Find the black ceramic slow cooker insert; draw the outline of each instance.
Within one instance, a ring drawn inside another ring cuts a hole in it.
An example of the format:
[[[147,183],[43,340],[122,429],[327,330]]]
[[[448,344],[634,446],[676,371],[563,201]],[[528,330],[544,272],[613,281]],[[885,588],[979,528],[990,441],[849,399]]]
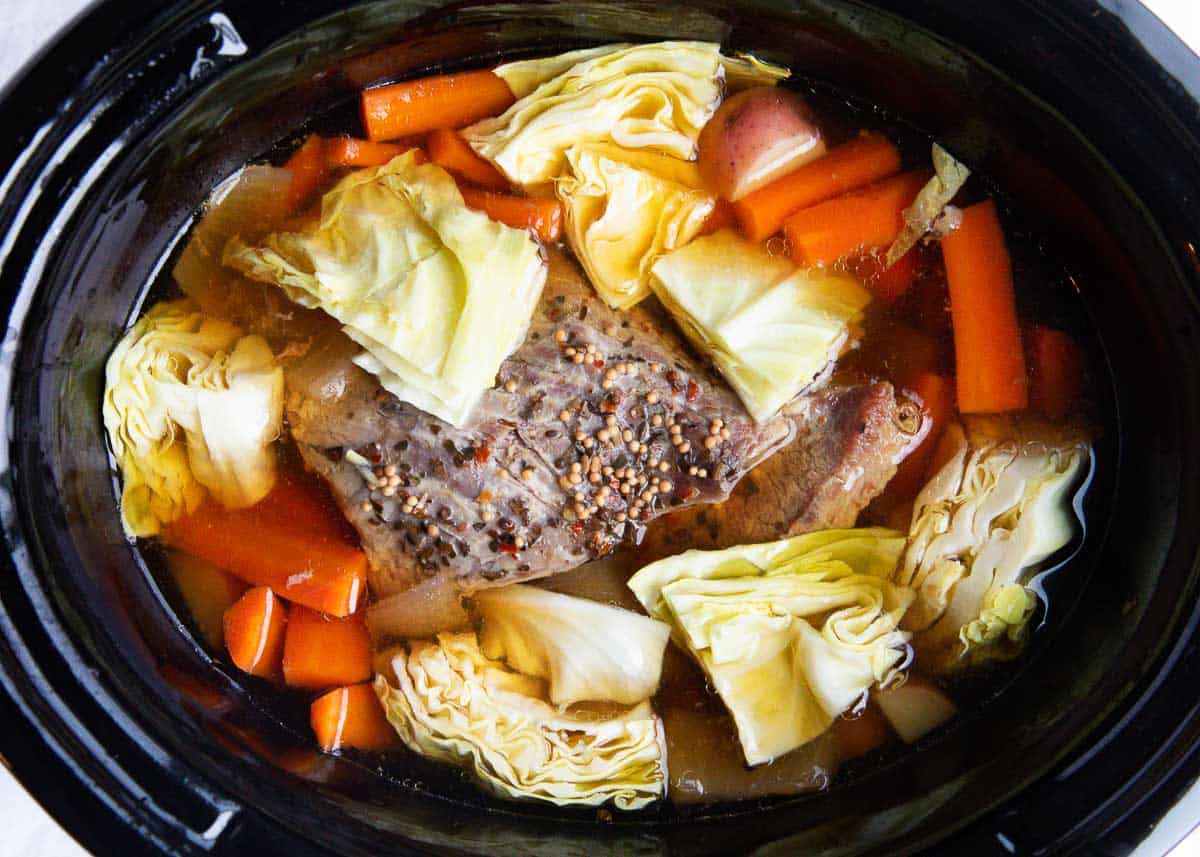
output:
[[[0,355],[0,394],[6,406],[0,446],[0,512],[7,549],[0,575],[0,750],[22,782],[67,829],[95,853],[244,854],[698,854],[744,852],[824,854],[1121,854],[1136,844],[1200,773],[1200,654],[1197,650],[1197,558],[1200,545],[1200,105],[1200,62],[1139,5],[1063,0],[964,3],[960,0],[736,2],[462,2],[307,0],[110,0],[97,3],[0,98],[0,299],[8,322]],[[1091,321],[1109,422],[1092,491],[1105,500],[1071,573],[1079,595],[997,694],[915,751],[814,797],[720,809],[697,817],[639,815],[610,822],[485,800],[433,765],[402,778],[380,774],[364,757],[327,757],[194,643],[137,553],[122,536],[99,410],[105,358],[209,190],[244,162],[300,132],[308,117],[347,108],[361,85],[609,41],[701,38],[792,66],[814,87],[834,87],[945,142],[993,182],[1063,252]]]

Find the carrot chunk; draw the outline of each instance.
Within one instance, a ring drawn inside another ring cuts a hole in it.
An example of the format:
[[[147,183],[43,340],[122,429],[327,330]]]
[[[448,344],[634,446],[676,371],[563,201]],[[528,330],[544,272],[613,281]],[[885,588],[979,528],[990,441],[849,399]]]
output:
[[[384,141],[432,131],[438,128],[461,128],[478,120],[501,113],[516,100],[505,82],[490,71],[473,71],[424,78],[365,90],[361,94],[361,114],[367,138],[372,141]]]
[[[509,189],[509,183],[505,176],[489,162],[478,155],[462,137],[455,131],[443,128],[432,131],[426,138],[426,145],[431,160],[462,179],[492,190],[503,191]]]
[[[288,466],[282,466],[278,472],[275,489],[255,507],[261,515],[280,522],[290,522],[294,525],[310,528],[315,532],[332,538],[337,537],[349,545],[357,544],[356,532],[340,511],[336,501],[326,485],[313,477]]]
[[[328,617],[316,611],[296,605],[290,610],[283,656],[283,672],[285,682],[288,686],[317,690],[367,681],[371,676],[371,644],[362,612],[342,618]]]
[[[252,675],[266,677],[278,675],[282,660],[287,614],[286,605],[266,586],[249,589],[224,615],[224,639],[231,659],[238,668]]]
[[[788,216],[798,211],[899,172],[901,164],[899,151],[893,143],[877,133],[870,132],[833,149],[826,154],[744,197],[732,205],[746,237],[755,242],[763,240],[778,231]]]
[[[910,250],[898,259],[892,266],[881,271],[874,279],[871,285],[872,291],[878,298],[887,303],[893,303],[905,294],[916,279],[919,257],[919,251],[915,248]]]
[[[241,598],[248,588],[247,584],[209,561],[177,551],[171,551],[167,558],[167,567],[195,624],[206,643],[213,649],[219,649],[223,643],[223,622],[226,611]]]
[[[1031,377],[1030,388],[1030,403],[1038,412],[1054,420],[1062,420],[1078,402],[1083,383],[1083,357],[1078,345],[1066,334],[1058,330],[1041,325],[1033,325],[1027,332],[1026,345]]]
[[[851,271],[868,286],[875,297],[888,304],[894,303],[908,291],[915,281],[919,265],[920,252],[917,247],[910,250],[888,268],[884,268],[886,248],[872,248],[855,259],[850,266]]]
[[[346,746],[367,750],[381,750],[396,745],[397,735],[387,720],[381,703],[371,684],[358,684],[333,690],[315,699],[310,708],[310,722],[319,744],[324,750],[332,752]]]
[[[734,228],[738,223],[733,204],[723,199],[718,199],[713,210],[699,231],[700,236],[708,235],[726,228]]]
[[[490,218],[515,228],[531,228],[541,240],[548,243],[557,240],[561,234],[563,219],[562,207],[558,200],[500,194],[460,184],[460,189],[465,203],[468,207],[485,212]]]
[[[315,134],[310,134],[305,141],[290,157],[285,166],[292,174],[290,189],[290,200],[293,208],[300,208],[320,185],[324,183],[328,175],[328,169],[325,146],[327,141]]]
[[[344,522],[334,515],[310,489],[288,480],[281,480],[274,490],[255,507],[231,511],[212,501],[204,502],[196,511],[177,520],[163,533],[166,543],[182,551],[216,563],[251,585],[269,586],[286,599],[334,616],[346,616],[355,611],[365,590],[366,555],[348,542]]]
[[[958,406],[961,413],[994,413],[1025,409],[1028,403],[1026,368],[1015,303],[1011,263],[994,203],[990,200],[965,208],[960,227],[943,239],[942,248],[949,288],[952,326],[955,344]]]
[[[379,143],[345,136],[328,139],[325,148],[326,162],[331,167],[371,167],[382,166],[410,149],[402,145],[389,143]],[[418,151],[418,162],[423,162],[423,154]]]
[[[955,379],[928,371],[918,372],[909,388],[920,399],[924,419],[928,424],[928,430],[918,446],[901,462],[893,479],[889,482],[885,491],[886,495],[898,501],[911,499],[916,495],[929,475],[929,466],[942,434],[954,415],[955,403]]]
[[[899,234],[903,226],[903,212],[929,178],[931,172],[923,169],[908,172],[798,211],[784,222],[784,232],[790,243],[792,256],[796,263],[803,266],[830,265],[855,252],[871,248],[889,246]]]

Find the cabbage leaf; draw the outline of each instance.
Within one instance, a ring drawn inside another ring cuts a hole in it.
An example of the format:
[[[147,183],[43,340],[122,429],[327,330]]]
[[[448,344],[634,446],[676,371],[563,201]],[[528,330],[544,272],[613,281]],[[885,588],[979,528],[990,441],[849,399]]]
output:
[[[628,610],[521,584],[479,591],[472,596],[482,622],[479,638],[485,656],[504,661],[515,670],[548,680],[550,701],[562,707],[579,701],[608,701],[630,705],[648,699],[658,688],[670,627],[664,623]]]
[[[545,82],[562,74],[580,63],[628,51],[638,45],[630,43],[618,43],[573,51],[547,57],[505,63],[493,71],[506,82],[516,98],[524,98]],[[726,90],[734,92],[754,86],[771,85],[790,76],[790,69],[768,63],[748,54],[736,54],[732,56],[721,54],[720,60],[725,76]]]
[[[272,445],[279,435],[283,402],[283,374],[265,340],[224,321],[204,317],[190,299],[155,304],[122,338],[107,362],[102,416],[123,480],[121,512],[124,529],[131,538],[151,536],[201,503],[207,492],[231,509],[252,505],[269,493],[275,481],[275,460]]]
[[[568,241],[600,296],[613,308],[626,309],[650,295],[650,267],[663,253],[681,247],[697,235],[715,205],[715,199],[705,191],[696,164],[667,155],[644,150],[627,150],[609,143],[588,143],[571,147],[566,153],[570,173],[556,183],[556,191],[565,206]]]
[[[390,722],[410,749],[431,758],[467,767],[485,787],[502,797],[543,800],[559,805],[600,805],[610,800],[620,809],[638,809],[665,795],[666,762],[661,721],[654,714],[648,702],[616,712],[560,712],[544,700],[545,684],[540,679],[514,672],[484,655],[474,633],[440,634],[436,641],[414,641],[391,658],[391,676],[378,675],[374,684]]]
[[[696,239],[684,247],[662,256],[652,267],[651,288],[697,348],[710,357],[756,419],[763,422],[820,377],[848,340],[851,325],[857,322],[871,295],[847,275],[817,270],[803,270],[736,235],[731,229]]]
[[[377,377],[392,394],[458,427],[465,424],[483,391],[494,385],[499,366],[523,339],[547,274],[539,247],[527,231],[506,226],[466,207],[452,178],[440,166],[419,163],[411,151],[382,167],[352,172],[323,198],[320,222],[301,232],[275,232],[254,247],[235,237],[225,247],[224,262],[255,280],[277,284],[301,306],[320,308],[343,324],[346,333],[366,351],[354,361]]]
[[[954,197],[970,175],[970,170],[935,142],[932,147],[932,158],[935,174],[922,188],[903,214],[904,224],[902,230],[888,250],[885,259],[885,270],[893,265],[934,228],[935,221]]]
[[[552,181],[566,171],[566,150],[582,142],[610,142],[629,149],[648,148],[686,160],[695,158],[697,136],[720,102],[727,66],[739,85],[772,84],[788,72],[755,60],[723,58],[716,43],[676,41],[634,45],[614,45],[499,66],[495,72],[509,84],[518,99],[502,116],[482,120],[464,130],[464,136],[479,154],[494,163],[509,179],[521,185]]]
[[[953,666],[956,653],[960,662],[1010,655],[1016,648],[987,648],[1002,641],[1019,644],[1036,606],[1036,597],[1024,586],[1029,570],[1069,543],[1079,527],[1070,501],[1089,455],[1087,444],[1067,431],[1026,420],[975,417],[966,425],[950,425],[939,446],[938,460],[945,461],[915,499],[909,545],[894,581],[917,591],[917,600],[903,622],[906,629],[921,632],[916,641],[920,652],[936,665]]]
[[[855,706],[874,685],[892,682],[904,657],[908,635],[897,628],[913,593],[889,582],[906,543],[902,533],[880,528],[818,531],[781,541],[708,552],[693,550],[653,563],[635,574],[628,584],[650,615],[672,623],[677,639],[700,664],[733,717],[747,764],[763,764],[819,736],[842,713]]]

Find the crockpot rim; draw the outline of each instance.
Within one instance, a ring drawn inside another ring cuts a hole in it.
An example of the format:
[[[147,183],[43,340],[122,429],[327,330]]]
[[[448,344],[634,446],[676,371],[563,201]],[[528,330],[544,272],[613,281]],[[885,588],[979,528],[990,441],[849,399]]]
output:
[[[165,8],[149,0],[98,0],[82,12],[0,92],[0,115],[10,115],[12,102],[38,103],[36,89],[44,87],[46,77],[52,70],[66,93],[78,84],[77,68],[80,45],[94,46],[92,55],[95,59],[84,79],[110,71],[143,43],[143,34],[154,29],[164,19],[189,16],[213,6],[202,0],[187,0]],[[169,841],[156,838],[133,812],[123,814],[111,801],[103,811],[115,816],[98,823],[97,829],[79,834],[88,825],[64,795],[51,795],[51,791],[65,792],[62,778],[50,774],[31,787],[29,781],[41,775],[28,773],[41,753],[53,754],[71,774],[65,779],[86,793],[83,797],[96,799],[96,779],[90,779],[81,767],[68,765],[64,748],[37,747],[47,739],[36,723],[38,707],[28,694],[51,691],[50,682],[28,666],[22,667],[6,643],[13,628],[7,614],[7,604],[0,603],[0,632],[6,639],[0,658],[0,684],[5,690],[0,706],[7,722],[24,725],[20,741],[13,730],[0,741],[0,747],[14,763],[18,778],[58,818],[68,819],[71,831],[86,843],[105,841],[100,831],[124,831],[133,826],[148,836],[136,846],[158,854],[149,842],[163,848]],[[1179,80],[1162,65],[1150,64],[1160,76],[1155,83],[1176,108],[1177,117],[1200,140],[1200,121],[1178,109],[1189,99],[1193,112],[1200,97],[1200,61],[1194,81]],[[17,206],[13,191],[22,188],[22,178],[36,171],[38,158],[36,154],[26,161],[12,160],[0,185],[0,222],[11,223]],[[1140,5],[1109,10],[1114,17],[1127,24],[1133,23],[1163,42],[1174,42],[1173,51],[1184,46],[1161,22]],[[44,130],[70,114],[60,103],[51,111],[34,111],[23,119],[18,138],[38,140],[38,132],[26,133],[39,118]],[[102,32],[124,34],[126,40],[117,49],[100,50]],[[11,491],[0,504],[7,537],[12,535]],[[1154,49],[1134,35],[1149,60],[1156,60]],[[126,26],[128,21],[148,21],[139,30]],[[7,399],[9,379],[4,377],[0,387]],[[9,671],[13,668],[24,669],[24,675],[15,678]],[[4,246],[0,243],[0,270],[4,262]],[[24,687],[19,686],[23,678],[29,681]]]

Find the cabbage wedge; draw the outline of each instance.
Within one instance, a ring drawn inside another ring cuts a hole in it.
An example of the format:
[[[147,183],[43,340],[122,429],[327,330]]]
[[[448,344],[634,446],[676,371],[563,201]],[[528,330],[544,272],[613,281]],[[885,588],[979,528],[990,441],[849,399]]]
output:
[[[1029,570],[1069,543],[1080,529],[1071,502],[1090,454],[1088,445],[1070,432],[1040,424],[1004,418],[974,418],[964,425],[950,425],[940,444],[937,460],[944,462],[917,497],[914,506],[908,549],[894,581],[917,591],[917,599],[904,621],[904,627],[917,633],[917,650],[933,664],[947,667],[1014,654],[1037,604],[1035,596],[1025,585]]]
[[[518,99],[503,115],[478,122],[462,132],[477,153],[494,163],[515,184],[535,184],[553,180],[566,172],[566,150],[582,142],[610,142],[628,149],[647,148],[685,160],[694,159],[699,132],[720,103],[727,67],[739,86],[774,83],[789,72],[757,61],[723,58],[716,43],[675,41],[635,45],[615,45],[567,53],[559,56],[502,65],[494,71],[507,82]]]
[[[893,265],[934,228],[934,223],[946,208],[970,175],[970,170],[935,142],[932,146],[931,157],[936,174],[921,188],[914,200],[904,211],[904,224],[902,230],[888,250],[885,259],[885,270]]]
[[[825,271],[796,269],[791,262],[737,236],[731,229],[696,239],[684,247],[662,256],[652,267],[651,288],[697,348],[710,357],[756,419],[763,422],[821,377],[849,339],[851,325],[856,324],[871,295],[848,276]]]
[[[538,245],[527,231],[508,227],[466,207],[454,181],[440,166],[419,163],[411,151],[382,167],[352,172],[323,198],[320,222],[302,232],[275,232],[254,247],[235,237],[225,247],[224,262],[255,280],[277,284],[298,304],[323,310],[343,324],[345,332],[366,351],[354,361],[377,377],[392,394],[456,426],[464,426],[483,391],[493,386],[500,363],[521,343],[547,275]]]
[[[629,705],[648,699],[658,689],[664,652],[670,636],[670,625],[631,611],[531,586],[518,584],[479,591],[472,596],[476,612],[482,620],[479,636],[482,649],[487,657],[503,661],[521,673],[547,679],[549,700],[560,707],[583,701],[608,701]]]
[[[631,578],[629,586],[650,614],[673,624],[677,640],[700,663],[734,720],[747,764],[763,764],[802,745],[824,732],[839,715],[859,703],[872,686],[893,682],[905,658],[908,635],[897,628],[913,593],[889,582],[906,543],[902,533],[878,528],[820,531],[777,542],[708,552],[694,550],[650,564]]]
[[[545,684],[539,679],[517,673],[484,656],[474,633],[440,634],[435,642],[415,642],[392,656],[390,674],[376,676],[375,687],[389,720],[409,749],[428,757],[466,767],[487,788],[501,797],[540,800],[560,805],[601,805],[611,800],[619,809],[635,810],[665,796],[666,763],[662,725],[647,702],[608,715],[596,712],[574,713],[558,711],[544,700]]]
[[[570,174],[556,182],[556,192],[565,207],[568,241],[600,296],[613,308],[626,309],[650,295],[650,268],[662,254],[687,244],[697,235],[715,206],[715,198],[705,191],[696,164],[667,155],[646,151],[626,150],[607,142],[575,145],[565,152]]]
[[[204,317],[192,301],[186,299],[156,304],[124,336],[108,359],[102,417],[123,478],[121,511],[123,527],[129,537],[148,537],[199,505],[208,493],[228,508],[254,505],[272,489],[275,479],[275,458],[272,445],[279,435],[283,403],[283,374],[264,338],[246,335],[232,323]]]
[[[552,56],[503,64],[494,69],[494,73],[505,81],[516,98],[524,98],[544,83],[585,62],[627,51],[638,46],[632,43],[618,43],[568,52]],[[735,92],[752,86],[771,85],[790,76],[790,69],[762,61],[751,55],[739,54],[732,56],[721,54],[720,59],[725,76],[726,90]],[[715,43],[698,43],[706,46],[710,45],[719,50]]]

